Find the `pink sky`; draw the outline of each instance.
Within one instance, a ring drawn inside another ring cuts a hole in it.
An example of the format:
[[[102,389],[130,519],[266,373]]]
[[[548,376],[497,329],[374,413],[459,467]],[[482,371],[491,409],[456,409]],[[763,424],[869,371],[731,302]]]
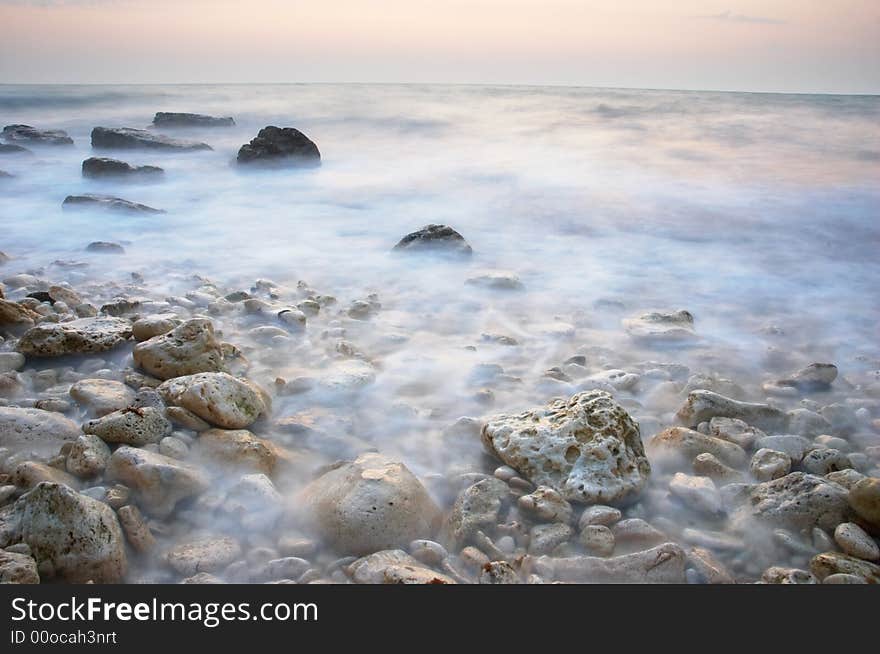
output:
[[[0,0],[0,82],[284,82],[317,81],[510,83],[777,91],[880,93],[880,2],[873,0],[731,0],[723,1],[659,0],[173,0]]]

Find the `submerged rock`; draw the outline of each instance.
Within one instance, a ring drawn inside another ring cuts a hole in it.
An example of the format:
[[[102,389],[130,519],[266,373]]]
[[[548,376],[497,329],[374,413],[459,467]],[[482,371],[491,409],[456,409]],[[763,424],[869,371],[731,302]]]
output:
[[[0,298],[0,330],[18,333],[33,326],[41,317],[41,315],[21,304]]]
[[[183,575],[191,575],[201,572],[215,572],[223,569],[241,556],[241,545],[235,540],[227,536],[207,536],[179,544],[171,548],[166,554],[166,560],[170,566]]]
[[[125,248],[117,243],[98,241],[87,244],[86,251],[95,253],[106,254],[125,254]]]
[[[157,112],[154,117],[153,121],[153,125],[157,127],[221,127],[234,126],[236,121],[231,117],[216,117],[194,113],[168,112]]]
[[[104,441],[93,435],[85,434],[78,437],[71,446],[66,459],[66,468],[69,473],[84,479],[93,477],[103,472],[109,461],[111,453],[109,448]]]
[[[652,457],[677,459],[684,461],[690,461],[699,455],[705,453],[711,454],[726,464],[735,468],[743,467],[748,458],[746,452],[737,444],[715,437],[706,435],[693,430],[679,427],[674,427],[665,430],[652,437],[648,442],[647,448]]]
[[[206,372],[174,378],[164,382],[157,389],[167,404],[183,407],[213,425],[227,429],[241,429],[249,426],[268,409],[268,397],[252,382],[221,372]]]
[[[434,224],[429,224],[419,230],[406,235],[394,246],[393,251],[433,251],[465,256],[470,256],[473,250],[461,234],[449,226]]]
[[[136,365],[155,377],[165,380],[186,375],[204,372],[226,372],[222,344],[215,338],[213,324],[207,319],[191,319],[166,332],[148,339],[136,345],[133,351],[133,358]]]
[[[126,407],[85,423],[82,428],[86,434],[93,434],[107,443],[132,445],[138,447],[152,443],[157,443],[170,433],[172,428],[170,421],[166,418],[162,409],[151,407]]]
[[[671,341],[691,340],[697,336],[694,327],[694,317],[690,312],[683,310],[671,313],[653,312],[643,314],[637,317],[623,320],[623,325],[627,333],[632,337],[637,339]]]
[[[16,451],[31,451],[44,456],[56,454],[63,444],[76,440],[80,432],[78,424],[58,413],[32,408],[6,407],[0,405],[0,445]]]
[[[788,422],[788,416],[779,409],[766,404],[744,402],[732,399],[708,390],[693,390],[688,396],[684,404],[676,415],[685,426],[693,428],[703,422],[707,422],[716,417],[735,418],[763,430],[777,432],[784,429]]]
[[[316,144],[300,131],[294,128],[281,128],[274,126],[267,126],[260,130],[256,137],[240,148],[237,157],[238,164],[261,163],[282,163],[301,166],[315,166],[320,164],[321,156]]]
[[[32,152],[25,147],[17,144],[4,143],[0,143],[0,154],[32,154]]]
[[[382,551],[378,551],[354,561],[349,567],[349,573],[354,582],[360,584],[456,584],[455,580],[447,575],[432,570],[402,550],[398,549],[388,549]]]
[[[38,144],[59,145],[72,145],[73,141],[65,131],[61,130],[41,130],[28,125],[18,124],[14,124],[5,126],[0,136],[6,141],[10,143],[17,143],[22,142]]]
[[[555,489],[566,499],[588,503],[624,503],[634,500],[645,484],[651,469],[644,452],[638,426],[621,406],[604,390],[578,393],[567,400],[554,400],[545,407],[533,409],[517,415],[502,415],[491,418],[482,430],[482,441],[487,450],[515,469],[533,483]]]
[[[103,352],[112,349],[128,340],[131,335],[131,322],[120,318],[104,317],[78,319],[68,322],[39,324],[28,330],[21,338],[17,347],[18,351],[26,356],[47,357]]]
[[[404,547],[415,539],[432,538],[439,524],[440,511],[418,479],[402,464],[377,453],[362,454],[353,462],[343,463],[313,481],[297,496],[293,509],[295,518],[314,531],[336,551],[346,554],[360,555],[396,547]]]
[[[102,379],[85,379],[73,384],[70,389],[70,396],[81,405],[87,407],[94,415],[101,416],[127,407],[135,401],[135,391],[121,382]]]
[[[80,195],[71,195],[66,197],[62,204],[62,208],[69,209],[74,208],[79,209],[96,208],[104,210],[140,214],[158,214],[165,213],[165,211],[153,208],[146,205],[107,195],[93,194],[84,194]]]
[[[82,166],[82,176],[91,178],[114,177],[155,176],[162,175],[164,172],[162,168],[155,166],[148,165],[138,166],[132,166],[126,162],[114,159],[101,157],[92,157],[83,161]]]
[[[27,554],[2,550],[0,550],[0,584],[40,584],[40,578],[37,569],[37,564],[34,558]]]
[[[880,533],[880,479],[873,477],[866,477],[855,482],[851,487],[848,500],[851,507],[858,515]]]
[[[747,490],[747,501],[738,511],[739,518],[754,518],[772,527],[781,527],[795,530],[810,529],[817,526],[824,529],[834,529],[841,523],[847,521],[850,514],[847,498],[847,490],[841,486],[817,476],[798,472],[794,472],[778,479],[754,485]]]
[[[291,454],[272,442],[258,437],[246,429],[231,430],[223,429],[210,429],[200,433],[194,445],[194,454],[204,461],[219,465],[273,476],[282,464],[291,462]]]
[[[139,148],[186,151],[205,150],[212,150],[211,146],[201,142],[172,138],[145,130],[129,128],[115,128],[95,127],[91,134],[91,143],[93,148],[114,149],[134,149]]]
[[[511,494],[507,483],[495,478],[486,478],[461,491],[443,525],[442,539],[451,549],[458,550],[468,544],[478,531],[491,529],[497,524],[504,500]]]
[[[672,583],[682,584],[686,582],[685,571],[687,555],[679,545],[669,542],[647,550],[608,558],[586,556],[552,559],[545,559],[551,569],[555,580],[582,583],[630,583],[639,584]]]
[[[787,377],[776,381],[775,385],[782,387],[792,387],[799,390],[808,392],[813,391],[828,390],[832,382],[837,378],[838,372],[837,366],[829,363],[813,363],[808,366],[792,374]]]

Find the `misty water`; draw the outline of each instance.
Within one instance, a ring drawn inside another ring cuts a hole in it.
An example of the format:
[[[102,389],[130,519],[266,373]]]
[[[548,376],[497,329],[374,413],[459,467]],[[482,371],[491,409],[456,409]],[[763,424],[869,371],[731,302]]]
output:
[[[33,86],[0,86],[0,121],[66,130],[76,143],[68,147],[29,146],[34,155],[0,155],[0,168],[15,176],[0,181],[0,249],[11,257],[0,278],[28,272],[50,283],[68,283],[96,307],[120,296],[151,299],[153,311],[209,316],[224,340],[236,345],[250,363],[247,375],[272,393],[272,411],[250,430],[295,451],[304,464],[275,484],[290,497],[322,466],[373,448],[407,464],[446,511],[465,484],[501,465],[484,453],[478,436],[457,419],[523,411],[591,387],[608,388],[640,424],[643,440],[675,423],[692,375],[731,381],[741,400],[771,403],[785,410],[847,402],[870,415],[846,434],[856,452],[880,443],[880,332],[880,97],[828,96],[560,88],[392,85]],[[88,139],[93,126],[146,128],[156,111],[189,111],[236,118],[232,128],[161,130],[169,135],[208,142],[213,151],[186,153],[155,151],[94,152]],[[203,291],[208,283],[221,294],[266,289],[290,307],[311,293],[335,297],[299,334],[252,330],[273,322],[236,311],[210,314]],[[312,169],[245,169],[235,164],[236,151],[266,125],[295,126],[319,145],[323,165]],[[684,544],[684,528],[730,533],[728,521],[691,512],[665,496],[671,472],[657,468],[640,503],[625,509],[624,516],[643,518]],[[461,233],[475,251],[469,260],[391,253],[399,238],[430,223],[449,224]],[[690,311],[697,337],[685,342],[637,341],[623,329],[622,320],[653,311]],[[761,386],[813,362],[835,363],[841,374],[830,391],[770,397]],[[81,176],[81,161],[96,154],[166,169],[160,181],[89,180]],[[61,209],[66,195],[105,193],[162,209],[168,213],[142,216]],[[807,565],[804,552],[777,550],[768,536],[766,558],[753,565],[728,544],[716,551],[742,580],[759,578],[764,565]],[[100,356],[118,380],[131,364],[130,345]],[[62,366],[94,372],[88,357],[80,361],[28,360],[24,372]],[[486,287],[467,280],[498,273],[519,279],[516,289]],[[158,566],[134,563],[129,579],[176,579]],[[121,243],[126,254],[114,257],[84,251],[92,240]],[[376,309],[363,321],[347,315],[352,302],[372,297]],[[616,388],[602,374],[610,369],[639,375]],[[42,396],[28,384],[10,404]],[[242,535],[253,546],[271,544],[273,536]],[[305,426],[293,432],[278,425],[289,417]],[[336,554],[316,553],[317,568]],[[208,528],[189,516],[186,529]],[[582,354],[585,365],[565,363]]]

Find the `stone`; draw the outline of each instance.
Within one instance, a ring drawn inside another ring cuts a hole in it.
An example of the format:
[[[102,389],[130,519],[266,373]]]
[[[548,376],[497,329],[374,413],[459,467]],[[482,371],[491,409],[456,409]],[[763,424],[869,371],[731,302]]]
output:
[[[617,545],[626,550],[642,550],[656,546],[668,540],[665,534],[641,518],[629,518],[618,522],[611,527]]]
[[[530,530],[529,553],[533,555],[549,554],[559,546],[569,541],[572,537],[574,533],[572,529],[568,524],[560,523],[536,525]]]
[[[40,580],[35,559],[31,555],[13,552],[5,550],[0,550],[0,584],[39,584]]]
[[[598,525],[609,526],[617,522],[621,519],[622,515],[621,511],[617,508],[601,505],[594,505],[584,510],[581,515],[578,522],[578,529],[582,530],[589,525]]]
[[[189,453],[189,447],[185,441],[173,436],[169,436],[161,439],[158,444],[159,453],[172,458],[179,459],[185,459]]]
[[[466,284],[492,290],[514,291],[519,290],[523,290],[524,286],[517,276],[511,273],[497,272],[491,272],[466,279]]]
[[[688,561],[697,572],[704,583],[711,584],[732,584],[736,583],[735,579],[732,574],[727,568],[709,549],[698,547],[694,547],[688,553]]]
[[[176,407],[172,406],[166,408],[165,412],[167,418],[175,424],[187,429],[197,432],[204,431],[211,428],[211,425],[190,411],[181,407]]]
[[[122,446],[113,452],[105,474],[106,479],[118,481],[136,492],[140,506],[148,512],[160,518],[168,516],[172,512],[179,501],[198,496],[208,488],[209,483],[205,474],[197,467],[144,449]]]
[[[104,441],[94,435],[84,434],[75,440],[67,453],[66,466],[67,471],[79,478],[88,478],[96,476],[102,473],[108,464],[111,455],[111,451]]]
[[[227,429],[242,429],[249,426],[268,410],[267,397],[263,391],[250,381],[234,377],[224,372],[204,372],[174,378],[166,381],[157,388],[166,403],[184,408],[213,425]]]
[[[495,478],[488,478],[477,482],[461,491],[447,517],[442,530],[442,540],[452,549],[457,551],[470,542],[478,531],[491,529],[497,524],[505,499],[509,497],[510,490],[507,484]]]
[[[794,568],[790,568],[775,566],[766,569],[762,574],[761,581],[765,584],[779,584],[786,585],[817,584],[818,580],[810,572]]]
[[[606,525],[585,525],[579,535],[579,542],[589,554],[597,556],[609,556],[613,553],[615,545],[615,538],[611,530]]]
[[[655,312],[646,313],[634,318],[624,319],[622,323],[626,332],[632,337],[639,340],[658,341],[688,341],[696,338],[693,315],[689,311],[681,310],[680,311],[667,313]]]
[[[856,514],[874,528],[880,530],[880,478],[874,477],[866,477],[855,482],[850,488],[848,500],[850,506]]]
[[[170,150],[185,151],[212,150],[211,146],[201,142],[172,138],[145,130],[129,128],[115,128],[95,127],[91,133],[91,143],[93,148],[100,149],[135,149],[139,148],[148,149]]]
[[[205,372],[226,372],[222,344],[216,339],[212,322],[206,319],[191,319],[166,332],[154,336],[136,345],[133,351],[134,364],[153,376],[165,380]]]
[[[79,404],[98,416],[104,416],[115,411],[129,407],[135,400],[135,392],[124,383],[112,380],[100,379],[84,379],[72,385],[69,392],[71,397]]]
[[[401,549],[393,549],[374,552],[351,563],[348,568],[351,579],[358,584],[456,584],[455,580],[451,577],[428,568]]]
[[[154,407],[129,407],[107,414],[100,418],[86,422],[83,426],[83,431],[87,434],[92,434],[98,437],[106,443],[131,445],[140,447],[152,443],[157,443],[170,433],[172,428],[163,411]]]
[[[431,540],[422,539],[418,539],[409,544],[409,551],[412,556],[424,564],[431,566],[439,565],[443,561],[449,556],[448,552],[441,544]]]
[[[429,251],[464,256],[472,256],[472,249],[461,234],[449,226],[436,224],[430,224],[403,237],[394,247],[393,251],[418,252]]]
[[[239,558],[242,552],[240,544],[233,538],[226,536],[205,536],[176,545],[168,550],[165,558],[169,565],[180,574],[188,576],[203,572],[213,572],[220,571]]]
[[[811,392],[828,390],[838,375],[838,368],[834,364],[826,363],[812,363],[806,367],[782,379],[776,381],[775,384],[782,387],[792,387],[805,392]]]
[[[693,476],[678,472],[673,477],[669,485],[669,489],[672,495],[677,498],[686,506],[698,512],[711,516],[717,516],[723,513],[722,499],[713,481],[708,477]]]
[[[157,127],[167,127],[171,128],[188,127],[225,127],[234,126],[236,121],[231,117],[217,117],[194,113],[170,112],[157,112],[154,117],[153,121],[153,125]]]
[[[482,567],[478,579],[478,583],[495,585],[500,584],[518,584],[520,581],[515,569],[511,564],[506,561],[491,561]]]
[[[803,470],[812,474],[823,476],[833,472],[837,472],[841,470],[852,468],[849,457],[845,454],[835,449],[814,449],[806,454],[801,463]]]
[[[67,195],[62,204],[63,209],[96,209],[135,214],[160,214],[165,212],[147,205],[108,195],[96,194]]]
[[[440,511],[421,483],[406,466],[378,453],[366,453],[351,462],[346,462],[328,471],[310,483],[296,497],[294,519],[319,535],[335,551],[346,554],[360,555],[400,546],[404,547],[414,539],[433,537],[441,518]]]
[[[703,453],[696,456],[692,463],[693,470],[696,474],[709,477],[718,485],[743,481],[744,477],[742,473],[724,464],[716,457],[709,453]]]
[[[25,332],[19,341],[17,350],[26,356],[41,357],[52,357],[76,354],[88,354],[108,351],[127,341],[131,334],[131,325],[126,319],[109,317],[97,317],[95,318],[84,318],[62,323],[46,323],[37,325]]]
[[[0,137],[8,143],[16,144],[24,142],[24,143],[44,145],[72,145],[73,141],[64,130],[52,129],[41,130],[28,125],[18,124],[12,124],[4,127]]]
[[[85,249],[89,252],[104,254],[124,254],[125,250],[122,246],[116,243],[99,241],[96,241],[88,244]]]
[[[181,323],[172,315],[153,315],[136,320],[132,325],[132,332],[136,341],[140,342],[147,341],[152,338],[166,334],[176,328]]]
[[[664,543],[648,550],[607,558],[584,556],[562,558],[546,561],[553,572],[553,578],[560,581],[579,583],[601,583],[614,584],[627,583],[640,584],[673,583],[682,584],[686,582],[685,567],[687,556],[684,550],[676,543]]]
[[[246,429],[235,430],[215,429],[201,431],[193,446],[193,455],[203,462],[226,467],[232,467],[252,472],[263,473],[271,477],[284,465],[292,463],[292,455],[281,447],[270,441],[258,437]]]
[[[237,160],[239,164],[265,163],[284,164],[299,166],[320,166],[321,156],[316,144],[300,131],[294,128],[281,128],[274,126],[267,126],[260,130],[257,136],[239,149]]]
[[[684,463],[703,453],[711,454],[724,463],[735,468],[743,467],[748,459],[746,452],[739,446],[734,443],[701,433],[693,430],[680,427],[672,427],[657,434],[650,439],[647,444],[648,452],[655,463]]]
[[[11,481],[20,489],[30,489],[43,482],[49,482],[66,485],[71,488],[78,488],[79,484],[77,479],[61,469],[47,464],[35,461],[25,461],[20,463],[15,467],[11,476]]]
[[[32,451],[43,456],[54,455],[65,444],[76,440],[80,434],[79,425],[59,413],[38,409],[0,406],[0,445],[7,447],[14,451]]]
[[[761,448],[753,456],[750,465],[750,472],[757,481],[762,482],[773,480],[786,476],[791,470],[792,461],[788,454],[766,448]]]
[[[283,513],[283,499],[276,489],[269,477],[261,473],[244,475],[229,489],[224,504],[224,509],[229,513],[238,517],[243,527],[247,529],[266,529],[274,526]],[[285,556],[309,556],[315,548],[315,541],[309,541],[313,545],[296,547],[282,539],[279,545],[279,551]]]
[[[792,410],[788,414],[787,431],[807,437],[813,437],[823,434],[827,434],[831,429],[831,423],[820,414],[804,408]]]
[[[759,449],[767,449],[784,453],[790,457],[792,463],[799,463],[805,455],[812,447],[811,441],[801,436],[789,434],[777,434],[779,435],[766,436],[758,438],[755,442],[755,446]]]
[[[21,304],[0,298],[0,329],[9,333],[18,334],[31,327],[41,318],[40,314],[28,308]]]
[[[33,153],[29,150],[23,146],[16,144],[12,144],[2,143],[0,146],[0,154],[28,154],[32,155]],[[2,257],[0,257],[0,263],[2,263]]]
[[[758,437],[766,436],[764,432],[749,425],[741,420],[721,417],[716,417],[709,420],[709,435],[729,441],[734,443],[745,449],[749,449]]]
[[[549,487],[559,492],[565,500],[592,503],[625,504],[635,499],[646,483],[650,468],[641,440],[638,426],[621,406],[605,391],[588,391],[576,394],[567,400],[553,400],[545,407],[533,409],[517,415],[499,415],[490,419],[482,428],[481,436],[485,449],[516,470],[535,485]]]
[[[837,544],[845,554],[854,557],[868,561],[875,561],[880,560],[880,548],[876,542],[860,527],[857,524],[850,522],[839,524],[834,532],[834,538]]]
[[[521,510],[538,522],[557,522],[570,523],[573,511],[571,504],[564,499],[558,492],[551,488],[544,486],[540,486],[531,493],[518,498],[517,503]]]
[[[751,517],[774,527],[784,527],[795,531],[809,530],[816,526],[826,529],[834,529],[838,524],[847,521],[850,512],[847,500],[847,492],[845,488],[817,476],[798,472],[792,472],[784,477],[774,480],[757,484],[748,489],[747,503],[739,509],[741,517]]]
[[[25,357],[21,354],[17,352],[0,352],[0,373],[14,372],[19,370],[25,365]]]
[[[28,545],[41,573],[50,578],[58,578],[70,583],[117,583],[123,580],[127,567],[126,555],[122,531],[114,511],[106,504],[83,495],[64,485],[46,482],[39,485],[19,499],[14,506],[18,522],[17,541]]]
[[[835,573],[826,577],[822,580],[822,584],[847,585],[852,585],[857,584],[861,585],[869,583],[864,578],[856,575],[843,573]]]
[[[833,574],[847,574],[856,576],[870,584],[880,584],[880,566],[845,554],[834,552],[827,552],[816,555],[810,562],[810,572],[821,581]]]
[[[694,428],[701,423],[709,421],[716,417],[723,417],[739,419],[746,423],[767,431],[778,431],[786,427],[788,420],[786,414],[776,408],[766,404],[744,402],[730,398],[708,390],[697,390],[690,392],[684,404],[676,415],[679,420],[687,427]]]
[[[132,166],[126,162],[114,159],[101,157],[92,157],[83,161],[82,166],[82,176],[90,178],[125,177],[152,177],[161,176],[164,172],[162,168],[150,165],[136,166]]]
[[[141,553],[146,553],[154,550],[157,544],[155,539],[139,509],[133,505],[121,506],[117,511],[117,515],[122,528],[127,540],[134,550]]]

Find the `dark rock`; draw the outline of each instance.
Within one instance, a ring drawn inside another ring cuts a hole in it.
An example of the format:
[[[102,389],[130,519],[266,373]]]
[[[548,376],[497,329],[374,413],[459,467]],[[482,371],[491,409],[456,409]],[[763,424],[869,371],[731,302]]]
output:
[[[47,302],[54,305],[55,301],[47,291],[36,291],[27,295],[27,297],[35,299],[42,303],[43,302]]]
[[[173,138],[143,130],[128,128],[115,128],[95,127],[91,134],[92,148],[117,149],[134,149],[139,148],[186,151],[201,150],[212,150],[211,146],[200,142]]]
[[[163,169],[155,166],[146,165],[142,166],[133,166],[125,162],[115,159],[99,157],[93,157],[83,161],[82,166],[82,176],[91,178],[117,176],[149,176],[160,175],[164,173]]]
[[[153,120],[153,125],[160,127],[219,127],[234,126],[236,121],[231,117],[215,117],[206,115],[191,113],[163,112],[157,112]]]
[[[108,242],[99,241],[90,243],[86,248],[86,251],[90,252],[108,254],[124,254],[125,252],[124,248],[119,244]]]
[[[64,130],[40,130],[28,125],[15,124],[4,126],[1,136],[6,141],[11,143],[20,142],[26,142],[39,144],[60,145],[72,145],[73,141]]]
[[[93,194],[84,194],[67,196],[62,204],[63,208],[95,208],[132,213],[151,214],[166,213],[162,210],[156,209],[149,206],[110,196]]]
[[[238,163],[251,163],[255,162],[272,163],[284,163],[302,166],[315,166],[320,165],[320,153],[315,143],[298,130],[294,128],[280,128],[273,126],[268,126],[260,130],[258,136],[240,148],[237,158]]]
[[[10,178],[14,177],[13,175],[5,171],[1,170],[0,171],[0,178]]]
[[[16,144],[12,144],[0,143],[0,154],[23,154],[30,153],[32,152],[23,146]]]
[[[443,225],[430,224],[415,232],[409,234],[402,238],[393,249],[397,251],[435,251],[468,256],[472,255],[472,248],[465,240],[462,235],[449,226]]]

